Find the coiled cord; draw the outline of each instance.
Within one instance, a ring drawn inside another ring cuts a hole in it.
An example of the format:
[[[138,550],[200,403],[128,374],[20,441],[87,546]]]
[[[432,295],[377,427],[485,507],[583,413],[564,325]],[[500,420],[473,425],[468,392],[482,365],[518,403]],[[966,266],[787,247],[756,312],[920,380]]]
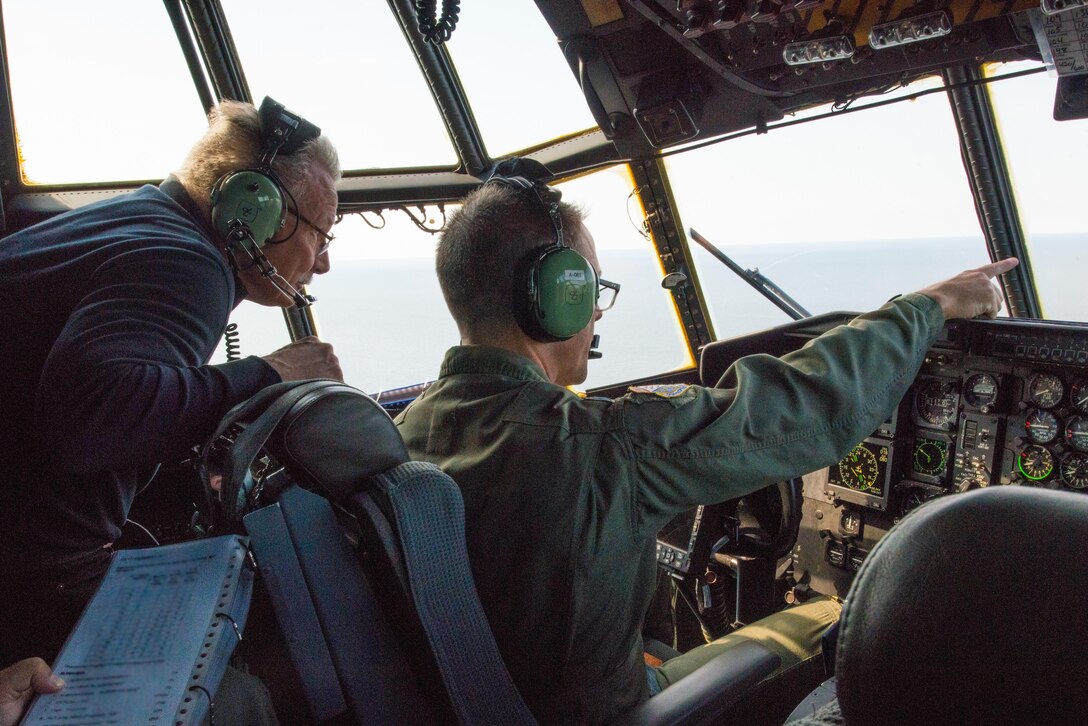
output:
[[[239,360],[241,356],[240,335],[238,331],[238,325],[235,323],[230,323],[226,328],[224,334],[224,338],[226,353],[226,359],[229,361]]]
[[[427,42],[437,45],[449,40],[455,28],[459,18],[460,0],[443,0],[441,18],[437,13],[437,0],[414,0],[413,4],[416,12],[419,32]]]

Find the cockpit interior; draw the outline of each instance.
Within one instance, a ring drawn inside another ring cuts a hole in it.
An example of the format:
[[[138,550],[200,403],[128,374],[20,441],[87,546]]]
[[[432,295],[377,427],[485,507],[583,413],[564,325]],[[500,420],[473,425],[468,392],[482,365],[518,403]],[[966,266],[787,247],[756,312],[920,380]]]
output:
[[[600,324],[602,360],[590,360],[585,395],[618,399],[634,385],[715,385],[734,361],[753,354],[783,355],[886,301],[966,268],[1013,256],[1021,263],[999,281],[1005,307],[999,318],[948,321],[893,414],[839,461],[737,500],[707,503],[677,516],[657,537],[658,596],[646,618],[646,635],[681,653],[817,595],[847,601],[863,573],[896,576],[893,535],[903,523],[961,498],[965,512],[979,490],[1044,490],[1066,498],[1088,494],[1088,303],[1083,293],[1088,231],[1082,200],[1088,159],[1088,2],[1084,0],[417,0],[246,3],[240,0],[93,3],[1,0],[3,79],[0,97],[0,222],[6,235],[84,205],[163,180],[218,101],[275,97],[328,131],[342,153],[331,274],[311,282],[315,305],[274,311],[239,308],[213,362],[316,335],[337,345],[347,382],[375,404],[346,423],[375,433],[350,476],[377,477],[405,454],[388,422],[433,383],[446,348],[459,342],[434,278],[434,243],[449,214],[504,158],[525,157],[545,165],[552,184],[586,208],[605,276],[623,282],[623,293]],[[313,531],[316,550],[289,555],[264,541],[268,558],[298,558],[299,573],[321,572],[312,603],[279,583],[257,591],[247,629],[266,641],[249,652],[258,673],[269,678],[282,723],[532,723],[494,652],[484,652],[475,676],[443,648],[488,641],[486,619],[443,620],[444,597],[472,584],[454,579],[456,552],[425,558],[369,551],[412,529],[398,515],[395,485],[367,495],[345,490],[346,473],[320,468],[342,453],[325,440],[291,440],[281,425],[243,463],[268,504],[279,505],[299,553]],[[187,460],[166,462],[132,506],[122,544],[134,548],[199,538],[207,505],[197,449]],[[813,664],[787,703],[746,703],[742,693],[765,674],[752,655],[752,671],[716,688],[738,694],[709,707],[694,690],[668,715],[642,711],[616,723],[782,723],[811,714],[831,698],[798,710],[835,672],[835,662]],[[304,610],[344,635],[366,618],[417,609],[389,632],[309,650],[283,624]],[[1056,556],[1033,564],[1048,574],[1088,572],[1083,553],[1060,545],[1079,528],[1054,535]],[[1067,628],[1074,612],[1034,607],[1035,593],[1014,591],[1008,605]],[[852,707],[850,725],[897,722],[895,700]],[[1048,538],[1044,523],[1029,517],[1035,528],[1006,532],[1013,561],[1023,540]],[[391,664],[378,689],[363,682],[380,669],[344,666],[351,659]],[[424,647],[432,622],[467,639]],[[985,681],[985,673],[954,674],[937,662],[933,678]],[[1028,665],[1017,688],[1055,683]],[[1059,498],[1059,509],[1084,526],[1088,512]],[[230,450],[249,421],[212,443]],[[1005,553],[973,550],[982,571]],[[1086,713],[1073,695],[1056,714]],[[1083,666],[1060,681],[1080,691]],[[962,515],[991,540],[995,526]],[[927,637],[902,621],[903,639]],[[840,635],[840,648],[865,641]]]

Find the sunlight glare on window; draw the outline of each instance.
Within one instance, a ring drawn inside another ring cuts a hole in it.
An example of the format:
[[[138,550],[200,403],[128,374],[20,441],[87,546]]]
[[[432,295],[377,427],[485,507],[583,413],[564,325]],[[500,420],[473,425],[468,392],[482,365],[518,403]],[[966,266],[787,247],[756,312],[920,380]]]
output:
[[[115,0],[107,4],[72,0],[4,0],[3,15],[14,117],[23,159],[22,175],[27,183],[44,184],[160,179],[181,164],[188,149],[206,129],[206,118],[163,3],[140,0]]]

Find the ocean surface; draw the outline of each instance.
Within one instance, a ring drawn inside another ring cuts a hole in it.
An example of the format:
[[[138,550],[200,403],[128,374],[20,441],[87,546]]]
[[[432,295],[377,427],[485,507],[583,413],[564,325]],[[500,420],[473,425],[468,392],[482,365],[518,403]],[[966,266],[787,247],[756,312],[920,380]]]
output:
[[[447,311],[434,276],[432,259],[337,261],[334,256],[332,272],[316,279],[311,286],[321,338],[334,344],[348,383],[372,393],[435,378],[445,349],[458,343],[457,331]],[[983,241],[975,238],[936,239],[729,247],[723,250],[745,269],[758,269],[813,314],[837,310],[861,312],[878,307],[893,295],[916,290],[987,261]],[[661,273],[655,256],[647,250],[601,250],[602,276],[623,285],[615,306],[597,325],[604,359],[590,362],[587,388],[659,373],[691,365],[669,295],[660,287]],[[1088,321],[1088,238],[1088,234],[1034,235],[1030,252],[1047,318]],[[716,338],[723,339],[789,322],[787,316],[698,246],[694,251],[697,275],[707,298]],[[243,303],[232,318],[239,326],[243,354],[263,354],[289,342],[280,311]],[[222,348],[213,360],[223,360]]]

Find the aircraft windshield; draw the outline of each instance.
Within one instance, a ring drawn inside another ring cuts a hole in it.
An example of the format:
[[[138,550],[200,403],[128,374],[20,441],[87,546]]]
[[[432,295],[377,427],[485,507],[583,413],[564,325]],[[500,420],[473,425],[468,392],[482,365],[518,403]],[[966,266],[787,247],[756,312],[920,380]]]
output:
[[[757,268],[813,314],[838,310],[868,310],[879,306],[893,294],[911,291],[989,260],[959,155],[956,130],[945,94],[933,94],[916,100],[805,123],[672,156],[666,162],[684,226],[693,228],[746,268]],[[697,245],[691,247],[719,339],[786,322],[785,315]],[[910,93],[939,83],[933,79],[918,82],[896,93]]]
[[[309,3],[304,11],[292,0],[272,0],[256,3],[239,0],[223,0],[225,13],[254,99],[269,95],[312,120],[337,144],[343,170],[406,167],[451,167],[457,164],[457,156],[420,70],[389,7],[385,3],[365,2],[341,3]]]
[[[321,337],[335,344],[347,382],[371,393],[434,379],[445,350],[459,342],[458,332],[445,306],[434,271],[435,236],[424,232],[402,211],[386,211],[382,215],[348,216],[334,229],[338,240],[330,249],[331,273],[315,278],[309,290],[319,299],[315,308]],[[591,362],[586,388],[647,376],[694,365],[678,324],[671,296],[659,286],[663,274],[650,241],[638,231],[642,213],[634,199],[627,199],[634,185],[625,167],[612,168],[558,185],[566,200],[579,204],[586,212],[586,225],[595,240],[603,277],[621,283],[624,292],[597,325],[605,358]],[[243,356],[288,343],[280,311],[243,303],[231,318],[239,323]],[[426,226],[436,230],[444,221],[437,207],[431,206],[423,216],[417,208],[408,209]],[[225,353],[222,346],[214,361],[223,361]],[[446,205],[448,215],[457,205]]]

